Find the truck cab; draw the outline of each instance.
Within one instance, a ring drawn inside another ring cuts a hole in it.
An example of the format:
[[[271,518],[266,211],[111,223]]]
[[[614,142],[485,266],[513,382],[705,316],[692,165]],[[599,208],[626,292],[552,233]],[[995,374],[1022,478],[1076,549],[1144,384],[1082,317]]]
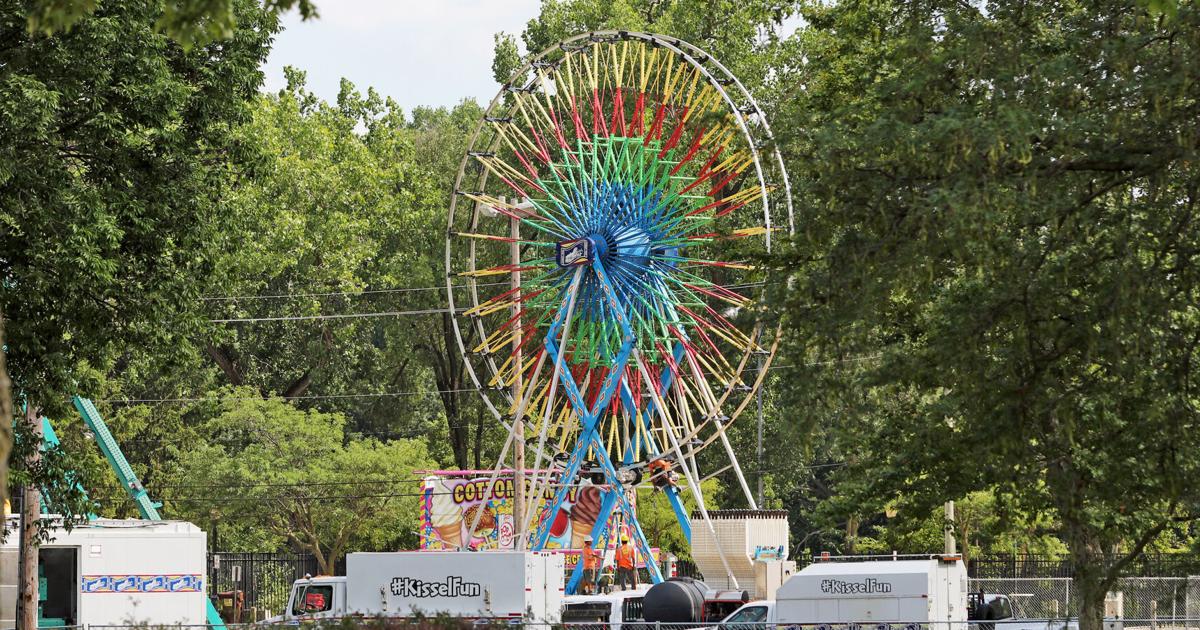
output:
[[[766,600],[759,600],[746,603],[720,621],[721,627],[733,630],[760,628],[765,624],[776,622],[775,602]]]
[[[606,594],[565,596],[563,601],[562,623],[584,630],[628,630],[645,624],[642,609],[646,588],[625,591],[618,591]]]
[[[287,608],[282,615],[272,619],[276,621],[291,621],[320,619],[340,617],[346,615],[346,578],[338,576],[325,576],[311,577],[307,576],[294,582],[288,601]]]

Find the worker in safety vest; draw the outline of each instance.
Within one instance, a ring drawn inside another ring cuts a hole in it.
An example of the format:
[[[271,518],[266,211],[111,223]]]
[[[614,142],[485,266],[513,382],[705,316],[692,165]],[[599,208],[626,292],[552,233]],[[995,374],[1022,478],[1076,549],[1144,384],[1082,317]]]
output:
[[[661,491],[669,487],[676,487],[677,474],[672,471],[673,466],[669,458],[663,457],[659,457],[649,462],[647,467],[650,474],[650,479],[656,491]]]
[[[591,535],[587,535],[584,539],[581,557],[584,571],[580,591],[584,594],[594,594],[596,585],[598,582],[598,571],[600,564],[600,551],[593,549],[593,539]]]
[[[617,581],[618,586],[624,591],[627,583],[631,589],[637,587],[638,581],[635,559],[635,551],[633,547],[630,543],[628,535],[622,534],[620,538],[621,544],[616,551]]]

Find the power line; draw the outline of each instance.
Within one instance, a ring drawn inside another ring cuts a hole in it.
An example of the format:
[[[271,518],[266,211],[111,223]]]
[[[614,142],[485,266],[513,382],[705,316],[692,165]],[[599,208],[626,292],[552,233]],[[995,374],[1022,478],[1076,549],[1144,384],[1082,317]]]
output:
[[[226,295],[204,296],[199,299],[203,301],[225,301],[258,300],[320,297],[373,295],[405,293],[424,291],[445,290],[444,284],[439,286],[413,287],[351,291],[313,292],[307,293],[289,293],[258,295]],[[509,286],[507,282],[497,282],[495,283],[480,283],[475,286]],[[452,289],[465,288],[469,285],[453,285]]]
[[[396,484],[405,483],[424,483],[424,479],[390,479],[386,480],[322,481],[294,482],[273,482],[251,483],[225,484],[214,483],[208,484],[151,484],[152,488],[156,490],[177,489],[231,488],[283,487],[335,486],[358,485]]]
[[[284,316],[237,318],[210,319],[209,323],[243,323],[289,321],[307,321],[363,318],[441,314],[449,312],[445,307],[435,309],[423,309],[407,311],[389,311],[361,313],[327,314],[296,316]],[[462,308],[457,312],[463,312]]]
[[[783,369],[793,369],[803,367],[810,367],[865,361],[882,358],[883,353],[876,353],[876,354],[857,357],[850,357],[846,358],[792,365],[771,366],[768,370]]]
[[[344,495],[296,496],[283,495],[263,496],[186,496],[178,497],[166,496],[156,497],[157,501],[184,502],[227,503],[253,501],[260,502],[264,500],[319,501],[333,501],[363,499],[394,498],[405,497],[421,497],[426,495],[422,493],[388,493]],[[123,495],[118,497],[94,497],[95,501],[103,503],[118,500],[127,499],[127,496]]]
[[[164,398],[152,399],[148,398],[138,399],[93,399],[97,403],[120,404],[178,403],[201,402],[225,402],[266,401],[274,398],[287,401],[298,400],[349,399],[439,395],[452,393],[473,392],[479,391],[474,388],[460,388],[449,390],[408,391],[355,394],[317,394],[286,397],[240,396],[222,396]]]
[[[200,297],[200,301],[243,301],[321,297],[380,295],[429,291],[441,291],[446,289],[444,285],[422,287],[402,287],[398,288],[352,291],[311,292],[303,293],[283,293],[259,295],[214,295]],[[730,289],[751,288],[766,285],[765,281],[730,285],[726,287]],[[509,282],[493,282],[491,283],[476,283],[474,287],[511,286]],[[471,285],[452,285],[452,289],[467,288]]]
[[[332,501],[383,498],[423,497],[429,495],[453,496],[454,492],[422,492],[399,492],[356,494],[308,495],[290,495],[280,494],[265,496],[260,495],[240,496],[221,495],[201,496],[162,496],[156,497],[157,501],[186,502],[226,503],[253,501],[260,502],[266,500],[311,501]],[[98,503],[105,503],[128,499],[127,494],[118,496],[94,496],[89,498]],[[545,484],[549,487],[575,486],[580,484]],[[234,488],[240,486],[228,486]]]
[[[338,291],[266,294],[218,295],[203,296],[197,299],[203,301],[228,301],[282,299],[320,297],[379,295],[428,291],[442,291],[446,289],[446,285],[435,285],[418,287],[400,287],[384,289],[368,289],[353,291]],[[766,281],[759,281],[730,285],[726,287],[731,289],[763,286]],[[510,282],[489,282],[487,283],[474,283],[475,287],[511,286]],[[451,289],[457,289],[470,288],[470,284],[451,285]]]
[[[429,396],[453,393],[479,392],[477,388],[460,388],[451,390],[406,391],[356,394],[318,394],[287,397],[275,397],[285,400],[318,400]],[[170,403],[262,401],[271,399],[261,396],[210,396],[204,397],[154,398],[96,399],[93,402],[112,404],[147,404]],[[877,354],[792,365],[774,365],[767,369],[771,370],[792,369],[872,360],[883,357],[882,352]]]
[[[466,429],[477,428],[476,424],[464,424],[460,423],[450,424],[444,424],[440,422],[433,422],[428,428],[414,429],[407,431],[359,431],[349,430],[345,431],[345,438],[376,438],[382,440],[411,439],[430,435],[431,430],[445,427],[449,429]],[[158,445],[169,444],[179,441],[168,438],[131,438],[133,439],[122,440],[122,444],[140,445]],[[246,446],[249,440],[232,438],[214,438],[205,440],[205,444],[239,447]],[[262,444],[260,441],[253,444]]]

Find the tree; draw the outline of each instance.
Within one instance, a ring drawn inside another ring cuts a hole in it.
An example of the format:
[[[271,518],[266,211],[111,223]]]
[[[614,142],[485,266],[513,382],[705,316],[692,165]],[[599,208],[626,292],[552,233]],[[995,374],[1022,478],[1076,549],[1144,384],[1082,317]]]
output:
[[[355,431],[375,435],[401,437],[440,432],[438,402],[444,415],[449,451],[460,468],[469,468],[472,453],[478,468],[485,443],[484,419],[464,395],[467,384],[440,287],[445,279],[439,247],[453,177],[465,149],[465,140],[482,114],[471,100],[451,110],[417,108],[409,120],[394,102],[368,89],[365,96],[346,80],[336,103],[323,103],[305,88],[303,73],[288,68],[288,86],[278,94],[263,98],[252,122],[241,132],[245,140],[267,156],[232,199],[241,220],[211,282],[210,312],[215,319],[247,320],[214,326],[204,348],[229,386],[252,386],[264,395],[279,395],[310,407],[304,396],[351,396],[322,402],[322,409],[345,411]],[[412,391],[429,395],[405,397],[403,406],[386,396],[358,398],[358,394]]]
[[[529,21],[520,38],[527,53],[537,54],[565,38],[591,31],[608,29],[642,31],[681,38],[715,56],[747,85],[756,86],[766,75],[773,48],[778,42],[777,28],[796,8],[793,0],[615,0],[543,0],[539,15]],[[496,36],[493,70],[497,83],[507,83],[520,64],[521,56],[516,37],[501,33]]]
[[[300,410],[278,399],[220,404],[221,413],[200,427],[200,445],[181,455],[174,483],[165,485],[164,509],[198,522],[221,520],[224,515],[235,515],[234,531],[225,530],[225,548],[259,550],[272,540],[285,542],[297,551],[313,553],[323,574],[331,574],[346,550],[394,550],[416,547],[415,527],[421,478],[412,474],[417,470],[436,468],[423,440],[394,440],[385,444],[373,439],[346,441],[344,416]]]
[[[354,383],[359,394],[363,380],[389,390],[410,385],[419,366],[395,354],[407,335],[396,317],[324,319],[329,316],[410,310],[407,292],[389,292],[396,282],[409,282],[404,269],[421,243],[411,237],[419,224],[409,209],[432,189],[413,163],[411,144],[404,134],[404,115],[395,104],[370,91],[365,99],[346,81],[336,104],[323,103],[305,89],[303,73],[287,68],[288,86],[277,95],[261,98],[252,120],[239,132],[242,139],[266,157],[231,198],[240,220],[209,284],[209,314],[218,319],[259,319],[214,326],[204,348],[230,386],[251,386],[263,393],[295,398],[311,393],[345,393],[344,385]],[[379,363],[395,359],[392,369],[384,372]]]
[[[637,508],[638,521],[650,544],[675,555],[680,559],[691,560],[691,547],[679,526],[677,518],[667,498],[663,493],[647,488],[640,488],[637,492]],[[711,498],[720,493],[720,482],[715,478],[702,482],[701,488],[706,498],[706,509],[711,510],[720,509],[720,505]],[[685,512],[690,516],[696,508],[694,497],[690,492],[683,492],[682,496]],[[696,520],[692,527],[704,527],[703,522]]]
[[[213,246],[227,216],[218,200],[227,188],[229,171],[246,158],[232,140],[230,129],[242,120],[261,79],[258,69],[275,28],[275,20],[248,1],[236,5],[241,26],[227,42],[187,52],[152,30],[157,13],[143,3],[108,3],[64,33],[50,37],[29,35],[24,8],[14,4],[0,10],[0,151],[0,308],[5,318],[6,367],[16,390],[28,404],[55,418],[67,413],[69,398],[92,373],[88,366],[106,366],[131,348],[170,355],[196,323],[198,278],[210,272]]]
[[[4,341],[4,322],[3,313],[0,311],[0,418],[16,418],[13,410],[11,390],[11,380],[9,376],[5,360],[6,348]],[[6,422],[0,422],[0,501],[8,496],[8,462],[13,443],[13,433],[11,425]]]
[[[239,25],[239,6],[237,0],[163,0],[157,4],[158,17],[154,25],[157,31],[165,34],[187,48],[233,37]],[[95,13],[98,5],[97,0],[34,0],[29,7],[27,19],[29,31],[49,35],[69,30],[78,22]],[[318,15],[313,0],[264,0],[263,7],[277,16],[296,7],[304,20],[313,19]]]
[[[1035,554],[1055,557],[1064,555],[1066,550],[1062,542],[1050,533],[1058,526],[1044,514],[1027,515],[1008,511],[1004,501],[998,501],[993,491],[976,491],[955,502],[952,529],[959,552],[967,563],[981,555],[1007,553]],[[904,553],[940,553],[944,548],[944,534],[947,523],[943,508],[938,507],[931,513],[903,517],[895,510],[885,509],[884,522],[876,523],[857,542],[856,552],[888,554],[898,550]]]
[[[438,284],[443,282],[445,270],[440,245],[458,166],[465,154],[470,137],[483,115],[482,109],[472,100],[466,100],[451,110],[424,108],[414,110],[409,128],[420,165],[439,193],[426,199],[426,204],[412,208],[420,217],[419,231],[424,234],[437,235],[433,248],[426,249],[425,255],[409,269],[410,277],[420,278],[420,283]],[[480,469],[484,464],[484,447],[490,440],[493,452],[498,453],[502,438],[497,437],[498,424],[474,394],[454,335],[452,315],[443,311],[438,317],[414,321],[415,348],[432,371],[444,412],[453,462],[460,469],[472,468]],[[446,296],[440,292],[423,296],[428,308],[445,308]],[[471,344],[470,336],[473,331],[465,330],[465,343]],[[485,432],[485,425],[491,425],[493,431]]]
[[[802,205],[804,229],[793,250],[777,260],[796,360],[877,358],[847,372],[845,410],[855,418],[849,431],[868,457],[849,461],[845,473],[863,481],[853,491],[866,501],[900,501],[900,513],[928,514],[944,500],[991,488],[1029,514],[1050,514],[1074,561],[1083,630],[1100,628],[1104,595],[1131,562],[1165,530],[1200,515],[1197,459],[1183,456],[1200,446],[1200,418],[1196,405],[1200,233],[1195,222],[1200,173],[1195,167],[1200,136],[1200,11],[1181,5],[1174,17],[1150,14],[1132,2],[1106,4],[991,2],[984,10],[962,2],[807,5],[803,55],[778,71],[795,96],[779,121]]]

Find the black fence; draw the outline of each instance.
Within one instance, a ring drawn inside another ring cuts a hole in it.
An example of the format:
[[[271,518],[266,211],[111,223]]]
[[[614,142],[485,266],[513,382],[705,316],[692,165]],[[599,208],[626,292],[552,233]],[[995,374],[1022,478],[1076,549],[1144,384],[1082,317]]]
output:
[[[968,577],[988,579],[1042,578],[1069,578],[1074,576],[1075,564],[1068,558],[1034,554],[1000,554],[967,559]],[[1200,574],[1200,554],[1184,553],[1166,554],[1144,554],[1136,559],[1121,572],[1128,577],[1181,577]]]
[[[1073,562],[1068,558],[1036,554],[1000,554],[967,558],[968,577],[972,578],[989,579],[1046,578],[1069,578],[1074,576],[1075,567]],[[1190,553],[1171,553],[1167,554],[1145,554],[1136,559],[1122,573],[1129,577],[1182,577],[1200,575],[1200,554]],[[700,579],[704,577],[693,562],[679,559],[676,564],[676,575]],[[812,558],[800,557],[797,563],[799,569],[811,562]]]
[[[208,565],[210,596],[217,596],[225,593],[230,594],[229,598],[239,602],[242,613],[239,620],[248,620],[251,611],[279,614],[286,606],[292,583],[308,574],[318,575],[318,566],[315,558],[310,554],[276,553],[245,553],[217,552],[208,554]]]

